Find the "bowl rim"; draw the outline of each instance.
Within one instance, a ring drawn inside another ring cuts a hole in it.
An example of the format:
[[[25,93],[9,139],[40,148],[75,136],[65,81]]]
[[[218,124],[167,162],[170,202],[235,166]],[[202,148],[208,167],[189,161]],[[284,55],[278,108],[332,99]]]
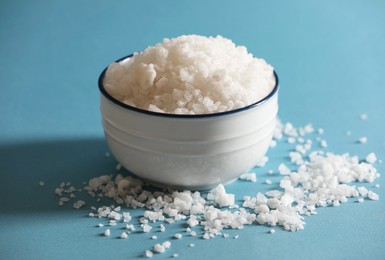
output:
[[[109,66],[107,66],[100,75],[98,79],[98,84],[99,90],[103,96],[115,104],[122,108],[143,114],[160,117],[175,118],[204,118],[217,117],[235,114],[255,108],[260,106],[274,96],[278,92],[279,88],[279,79],[277,74],[275,70],[273,70],[274,77],[275,79],[275,83],[274,87],[269,94],[262,99],[256,102],[241,108],[236,109],[222,112],[215,113],[201,114],[176,114],[156,112],[151,111],[131,106],[120,101],[111,96],[104,87],[104,80],[105,74]],[[114,62],[120,62],[129,58],[133,57],[133,53],[123,57]]]

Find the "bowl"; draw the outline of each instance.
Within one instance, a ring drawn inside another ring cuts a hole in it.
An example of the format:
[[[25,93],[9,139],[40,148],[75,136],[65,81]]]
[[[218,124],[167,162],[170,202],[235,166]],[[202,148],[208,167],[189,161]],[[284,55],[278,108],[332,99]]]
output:
[[[100,99],[100,107],[105,137],[111,152],[120,164],[135,175],[156,186],[180,189],[201,190],[211,189],[221,183],[226,184],[235,180],[242,174],[253,167],[261,160],[268,150],[275,126],[278,109],[278,76],[274,73],[276,83],[272,91],[263,99],[255,103],[239,109],[219,113],[192,115],[182,115],[159,113],[136,108],[121,102],[110,95],[103,86],[104,78],[107,68],[100,75],[98,83],[101,94]],[[133,55],[129,55],[116,61],[119,62],[129,58]]]

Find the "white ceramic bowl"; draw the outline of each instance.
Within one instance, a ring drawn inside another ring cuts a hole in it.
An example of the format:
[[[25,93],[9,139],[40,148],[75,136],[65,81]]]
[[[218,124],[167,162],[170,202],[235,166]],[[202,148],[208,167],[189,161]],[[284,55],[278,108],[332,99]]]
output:
[[[101,92],[101,111],[106,139],[112,153],[119,163],[131,172],[157,186],[196,190],[209,189],[221,183],[226,184],[234,180],[258,163],[266,153],[271,141],[278,110],[278,76],[274,73],[276,82],[275,87],[268,96],[258,102],[243,108],[221,113],[196,115],[179,115],[158,113],[140,109],[127,105],[113,98],[105,89],[103,83],[106,68],[99,77],[99,88]],[[131,55],[118,60],[120,61],[130,57]]]

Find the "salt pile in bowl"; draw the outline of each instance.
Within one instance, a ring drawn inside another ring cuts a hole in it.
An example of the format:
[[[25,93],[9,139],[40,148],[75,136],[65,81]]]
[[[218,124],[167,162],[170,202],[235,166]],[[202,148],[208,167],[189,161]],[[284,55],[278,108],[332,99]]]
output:
[[[275,81],[273,68],[262,59],[253,57],[244,46],[236,46],[232,41],[221,36],[213,37],[207,37],[195,35],[184,35],[173,39],[164,39],[162,43],[149,47],[142,52],[136,54],[118,63],[114,62],[109,66],[105,76],[104,83],[107,92],[116,99],[128,105],[153,112],[177,114],[203,114],[223,112],[240,108],[256,103],[267,96],[274,89]]]

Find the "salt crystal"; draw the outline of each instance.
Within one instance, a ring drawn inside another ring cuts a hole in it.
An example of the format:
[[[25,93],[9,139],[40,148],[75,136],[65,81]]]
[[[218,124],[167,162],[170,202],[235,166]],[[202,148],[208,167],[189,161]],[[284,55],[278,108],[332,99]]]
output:
[[[363,136],[364,137],[360,137],[358,140],[359,143],[363,144],[367,143],[367,137]]]
[[[272,183],[273,182],[269,179],[266,179],[265,182],[265,184],[271,185]]]
[[[104,233],[104,236],[110,236],[110,229],[106,229]]]
[[[238,239],[239,237],[239,235],[235,235],[234,238],[234,239]]]
[[[160,253],[164,253],[165,252],[165,248],[164,246],[160,244],[155,244],[153,248],[154,252]]]
[[[374,187],[376,188],[380,188],[380,184],[375,184]]]
[[[318,128],[318,134],[323,134],[324,133],[324,129],[322,128]]]
[[[126,232],[122,232],[121,236],[119,237],[122,239],[126,239],[128,236]]]
[[[291,173],[291,171],[285,164],[281,163],[278,168],[279,173],[282,175],[287,175]]]
[[[254,173],[246,173],[242,174],[239,178],[242,180],[246,180],[252,182],[256,182],[257,180],[256,174]]]
[[[145,255],[148,259],[149,258],[153,257],[153,253],[149,250],[147,250],[145,251]]]
[[[183,238],[181,237],[183,236],[179,233],[178,233],[173,236],[177,239]]]
[[[275,229],[271,229],[268,231],[272,234],[274,234],[276,232]]]
[[[368,193],[368,198],[372,200],[379,200],[379,195],[374,192],[370,191]]]
[[[155,236],[154,234],[151,238],[151,239],[156,240],[157,238],[156,234]]]
[[[320,146],[324,148],[326,148],[328,146],[326,141],[325,140],[321,140],[320,142]]]
[[[146,224],[144,224],[143,227],[143,232],[148,233],[152,228],[150,225]]]
[[[162,244],[165,249],[166,249],[170,248],[171,244],[171,242],[170,241],[166,241]]]
[[[196,236],[197,235],[195,231],[191,231],[190,234],[192,236]]]
[[[361,197],[356,200],[360,203],[364,202],[364,199]]]
[[[162,224],[160,224],[160,231],[163,232],[166,230],[164,225]]]
[[[189,247],[195,247],[195,245],[196,244],[193,243],[189,244]]]
[[[99,222],[98,227],[103,227],[105,225],[100,223]]]
[[[178,253],[174,253],[173,256],[173,258],[175,258],[179,257],[179,254]]]
[[[376,162],[377,161],[377,157],[376,157],[375,153],[371,152],[373,153],[369,153],[366,157],[366,160],[367,162],[372,164]]]

